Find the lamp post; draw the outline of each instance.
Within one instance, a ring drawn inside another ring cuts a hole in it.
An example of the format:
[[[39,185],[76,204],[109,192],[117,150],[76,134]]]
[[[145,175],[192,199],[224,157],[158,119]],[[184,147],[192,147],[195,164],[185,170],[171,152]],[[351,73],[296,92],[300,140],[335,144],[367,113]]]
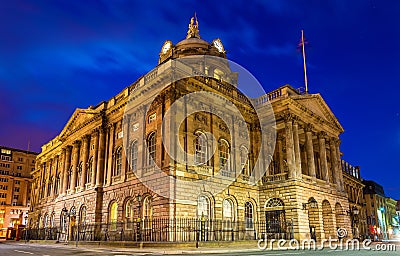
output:
[[[66,218],[70,216],[70,214],[68,210],[67,210],[65,206],[64,206],[62,210],[63,218],[63,230],[65,233],[65,244],[68,244],[68,232],[69,230],[67,228],[67,222]]]
[[[138,210],[137,227],[137,241],[141,241],[142,240],[141,227],[141,203],[142,197],[139,193],[136,197],[136,198],[138,202]]]
[[[25,229],[24,227],[25,233],[25,243],[27,243],[27,227],[28,219],[28,215],[25,215],[24,219],[25,221]]]

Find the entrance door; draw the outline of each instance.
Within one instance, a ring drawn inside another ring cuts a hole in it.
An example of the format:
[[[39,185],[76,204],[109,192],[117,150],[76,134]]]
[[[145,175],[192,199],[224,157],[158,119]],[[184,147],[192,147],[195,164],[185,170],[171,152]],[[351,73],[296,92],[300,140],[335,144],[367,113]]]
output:
[[[283,210],[277,210],[273,211],[267,211],[265,212],[266,216],[266,232],[267,238],[284,239],[286,239],[287,232],[286,227],[285,211]]]
[[[311,225],[309,226],[310,230],[310,236],[311,240],[315,240],[313,241],[317,242],[316,235],[316,227]]]

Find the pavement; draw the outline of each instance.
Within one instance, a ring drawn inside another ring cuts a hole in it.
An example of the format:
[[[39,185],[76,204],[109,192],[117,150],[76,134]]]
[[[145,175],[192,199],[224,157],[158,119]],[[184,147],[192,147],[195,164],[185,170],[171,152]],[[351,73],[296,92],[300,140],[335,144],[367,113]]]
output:
[[[70,242],[67,244],[49,240],[45,241],[30,241],[26,243],[24,241],[0,240],[0,243],[13,244],[21,246],[21,247],[25,246],[44,247],[62,250],[71,250],[78,249],[93,253],[94,254],[99,254],[107,252],[112,253],[148,255],[161,255],[168,254],[172,255],[183,254],[194,254],[198,255],[205,254],[227,254],[234,255],[246,252],[260,253],[262,251],[290,251],[288,247],[284,247],[278,250],[276,243],[272,248],[268,245],[265,250],[261,250],[258,246],[257,241],[214,242],[200,242],[198,248],[196,248],[196,243],[143,243],[109,242],[79,242],[77,247],[75,242]],[[396,252],[400,251],[400,241],[396,240],[386,240],[388,241],[377,242],[373,242],[370,246],[375,249],[377,245],[388,244],[392,244],[396,245]],[[318,249],[322,244],[317,244]],[[325,246],[329,251],[329,247]]]

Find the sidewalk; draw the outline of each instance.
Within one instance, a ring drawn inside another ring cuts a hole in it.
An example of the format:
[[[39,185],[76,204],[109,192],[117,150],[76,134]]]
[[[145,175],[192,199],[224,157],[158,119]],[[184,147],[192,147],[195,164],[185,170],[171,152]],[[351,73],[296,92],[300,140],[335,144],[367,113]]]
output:
[[[195,242],[187,243],[144,243],[122,242],[78,242],[78,248],[93,252],[112,252],[150,254],[186,254],[219,253],[229,253],[233,255],[237,252],[254,252],[288,250],[287,248],[278,249],[276,243],[271,250],[268,243],[267,249],[263,250],[258,247],[257,241],[253,240],[249,241],[219,242],[200,242],[198,249]],[[28,244],[35,246],[49,246],[59,248],[65,248],[72,249],[76,248],[76,241],[70,241],[67,246],[63,243],[56,243],[56,241],[48,240],[38,240],[36,241],[29,241]],[[4,240],[0,242],[15,243],[24,246],[26,241],[20,241]],[[400,245],[400,241],[383,241],[381,242],[374,242],[370,245],[385,243],[391,243]],[[317,243],[317,248],[321,247],[321,243]],[[329,246],[325,244],[325,249],[329,250]]]

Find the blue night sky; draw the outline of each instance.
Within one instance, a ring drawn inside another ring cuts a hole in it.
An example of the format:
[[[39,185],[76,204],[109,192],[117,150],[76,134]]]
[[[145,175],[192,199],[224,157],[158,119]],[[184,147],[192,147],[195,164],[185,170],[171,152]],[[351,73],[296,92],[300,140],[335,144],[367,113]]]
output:
[[[3,1],[0,7],[0,118],[1,122],[0,145],[26,149],[30,140],[31,150],[40,151],[40,146],[56,136],[66,123],[76,107],[85,108],[112,97],[156,65],[162,44],[168,39],[176,43],[185,37],[190,17],[197,12],[201,37],[209,42],[218,37],[223,42],[229,58],[246,68],[260,81],[267,92],[288,83],[296,88],[303,86],[302,58],[296,47],[303,28],[309,43],[307,53],[310,93],[320,92],[345,129],[341,136],[344,159],[354,165],[360,165],[364,179],[372,179],[383,185],[387,195],[400,200],[399,164],[400,154],[400,107],[398,102],[400,74],[400,0],[323,0],[203,1]]]

